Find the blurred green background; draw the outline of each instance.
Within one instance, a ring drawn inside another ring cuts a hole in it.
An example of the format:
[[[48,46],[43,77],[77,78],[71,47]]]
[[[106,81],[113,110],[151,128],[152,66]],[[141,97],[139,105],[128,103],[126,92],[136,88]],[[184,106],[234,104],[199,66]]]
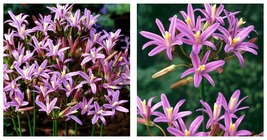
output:
[[[235,57],[226,63],[223,67],[224,71],[220,74],[213,72],[209,73],[217,86],[211,86],[205,78],[205,90],[204,101],[208,102],[212,108],[218,94],[218,92],[222,92],[228,102],[233,92],[237,89],[241,89],[241,93],[240,97],[249,96],[246,100],[242,102],[241,106],[249,106],[249,109],[237,112],[238,117],[245,114],[245,117],[238,129],[245,129],[250,130],[253,134],[257,134],[263,131],[263,4],[226,4],[225,9],[229,11],[242,11],[235,17],[242,18],[247,22],[244,26],[254,25],[258,35],[253,32],[249,36],[258,38],[257,45],[259,48],[257,56],[249,53],[243,53],[246,65],[245,69],[242,68],[237,58]],[[149,58],[147,54],[155,47],[149,47],[144,50],[141,49],[144,44],[149,40],[141,36],[139,32],[144,30],[155,33],[160,34],[159,30],[155,22],[156,18],[160,19],[167,31],[169,27],[169,18],[176,14],[178,18],[182,19],[181,15],[179,11],[187,11],[187,4],[146,4],[144,5],[139,3],[137,12],[138,14],[137,24],[138,33],[137,38],[138,42],[137,51],[138,58],[137,77],[137,88],[138,96],[142,99],[148,99],[153,96],[158,97],[154,100],[153,104],[159,101],[161,93],[166,93],[171,105],[174,106],[180,99],[186,99],[185,103],[180,110],[188,110],[192,111],[192,115],[184,118],[187,126],[199,115],[201,115],[201,112],[195,112],[196,109],[201,108],[201,104],[199,102],[199,89],[194,87],[192,83],[176,89],[170,89],[171,84],[179,80],[182,72],[186,70],[184,67],[179,67],[173,72],[156,79],[152,79],[151,76],[158,71],[172,64],[178,64],[183,62],[176,57],[175,56],[173,62],[168,59],[165,51],[155,56]],[[149,134],[144,125],[138,124],[138,136],[150,135]],[[162,135],[162,133],[156,128],[152,128],[153,135]],[[193,4],[193,8],[200,8],[204,9],[204,5],[199,5]],[[158,123],[166,129],[166,125],[163,123]]]

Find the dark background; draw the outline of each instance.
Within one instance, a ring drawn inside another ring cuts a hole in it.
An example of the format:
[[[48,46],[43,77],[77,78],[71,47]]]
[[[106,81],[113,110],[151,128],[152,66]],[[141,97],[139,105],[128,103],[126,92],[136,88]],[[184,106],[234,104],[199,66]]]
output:
[[[212,71],[210,74],[217,86],[211,86],[205,78],[205,90],[204,101],[208,102],[212,109],[217,96],[218,92],[222,92],[228,102],[231,95],[236,89],[240,89],[241,92],[240,97],[249,96],[246,100],[242,102],[240,107],[245,106],[249,106],[249,109],[237,112],[238,117],[244,114],[246,115],[239,127],[238,130],[245,129],[250,130],[253,134],[257,134],[263,131],[263,4],[226,4],[224,8],[229,11],[242,11],[235,17],[242,18],[247,23],[242,26],[245,27],[253,24],[258,34],[252,32],[249,36],[258,38],[257,45],[259,48],[257,56],[249,53],[243,53],[246,65],[245,69],[242,68],[236,56],[230,61],[227,61],[223,67],[225,71],[221,74]],[[149,40],[143,37],[138,33],[141,31],[147,31],[159,34],[161,34],[155,22],[156,18],[160,19],[167,31],[169,27],[169,23],[168,19],[174,15],[177,15],[179,19],[183,19],[179,11],[187,11],[187,4],[148,4],[144,5],[139,3],[138,8],[138,22],[137,26],[138,32],[137,37],[138,43],[137,49],[138,59],[137,68],[138,72],[137,77],[138,82],[137,87],[138,96],[142,99],[148,99],[153,96],[157,96],[153,103],[154,104],[159,101],[161,93],[166,93],[171,105],[174,106],[180,99],[187,99],[180,110],[188,110],[193,111],[191,115],[184,118],[187,127],[202,112],[195,112],[196,109],[201,108],[201,104],[199,102],[199,88],[195,88],[192,83],[176,89],[170,89],[171,84],[181,79],[180,76],[186,69],[183,67],[179,67],[173,72],[156,79],[152,79],[151,76],[156,72],[172,64],[178,64],[183,62],[175,56],[173,62],[168,59],[165,51],[155,56],[151,57],[147,55],[154,47],[149,47],[144,50],[141,49],[144,44]],[[149,134],[144,125],[138,124],[138,135],[149,135]],[[152,128],[153,135],[162,135],[162,133],[156,128]],[[199,5],[193,4],[193,8],[200,8],[204,9],[204,5]],[[167,132],[165,123],[159,123]]]

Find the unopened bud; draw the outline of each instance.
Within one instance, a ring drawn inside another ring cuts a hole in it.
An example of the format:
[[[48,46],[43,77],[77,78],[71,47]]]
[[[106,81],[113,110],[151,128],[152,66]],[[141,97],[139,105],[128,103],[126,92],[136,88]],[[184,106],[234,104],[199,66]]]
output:
[[[223,68],[221,67],[220,67],[215,70],[219,73],[222,73],[223,72]]]
[[[26,108],[22,108],[18,109],[18,112],[24,113],[25,111],[29,111],[33,109],[35,107],[24,107]]]
[[[188,84],[192,82],[193,81],[193,77],[189,77],[184,79],[183,79],[179,81],[178,81],[171,85],[171,89],[180,87]]]
[[[257,38],[253,38],[249,40],[249,42],[254,43],[256,43],[258,39]]]
[[[26,92],[27,96],[28,103],[29,102],[31,102],[31,94],[29,89],[27,88]]]
[[[176,66],[177,65],[172,64],[174,65],[171,65],[161,70],[153,75],[152,76],[153,79],[157,78],[164,75],[169,73],[175,70]]]

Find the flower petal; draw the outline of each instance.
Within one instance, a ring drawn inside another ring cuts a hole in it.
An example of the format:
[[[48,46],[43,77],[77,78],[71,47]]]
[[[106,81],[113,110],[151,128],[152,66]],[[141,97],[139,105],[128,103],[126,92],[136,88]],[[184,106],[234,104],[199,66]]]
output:
[[[224,65],[225,61],[221,60],[216,60],[218,61],[214,61],[206,64],[205,68],[205,72],[207,73],[212,71]]]

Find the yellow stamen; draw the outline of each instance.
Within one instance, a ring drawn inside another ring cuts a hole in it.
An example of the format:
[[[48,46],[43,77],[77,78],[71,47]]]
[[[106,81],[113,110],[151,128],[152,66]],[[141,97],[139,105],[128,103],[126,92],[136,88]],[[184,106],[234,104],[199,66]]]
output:
[[[166,110],[168,114],[168,119],[171,119],[172,117],[172,115],[173,107],[169,107],[171,108],[166,108]]]
[[[119,103],[115,101],[112,105],[113,106],[115,106]]]
[[[243,18],[239,18],[241,19],[238,21],[238,27],[239,27],[247,22],[242,20],[244,19]]]
[[[67,84],[66,87],[70,92],[71,88],[69,84]]]
[[[57,46],[53,46],[53,54],[57,54],[56,53]]]
[[[23,54],[20,54],[19,59],[18,61],[21,62],[23,57]]]
[[[185,21],[189,26],[193,26],[192,25],[191,19],[188,15]]]
[[[111,36],[112,39],[115,35],[113,32],[110,32]]]
[[[97,114],[100,114],[98,115],[102,114],[103,110],[102,109],[98,111]]]
[[[23,34],[24,30],[25,32],[25,27],[21,27],[20,30],[20,34]]]
[[[85,104],[84,109],[87,109],[88,107],[88,105],[86,105]]]
[[[74,114],[78,112],[77,110],[73,110],[70,114]],[[102,113],[102,112],[101,111],[101,113]]]
[[[46,27],[47,29],[48,24],[46,21],[43,26],[45,31]]]
[[[229,130],[232,132],[234,131],[235,127],[235,122],[234,125],[231,121]]]
[[[42,84],[40,87],[41,92],[44,93],[45,93],[44,90],[44,86]]]
[[[91,80],[93,80],[95,78],[93,74],[91,76]]]
[[[75,17],[71,16],[70,19],[72,22],[73,23],[75,23]]]
[[[55,87],[55,82],[53,81],[51,81],[51,84],[54,89]]]
[[[90,20],[89,25],[90,26],[92,26],[93,25],[95,21],[94,20]]]
[[[91,51],[91,56],[94,58],[96,56],[94,52]]]
[[[184,132],[186,136],[190,136],[190,130],[189,132],[186,128],[185,131],[186,132]]]
[[[18,97],[15,97],[15,99],[20,106],[21,103]]]
[[[11,87],[13,90],[15,88],[15,84],[12,84]]]
[[[198,40],[200,36],[200,31],[196,31],[198,32],[194,34],[196,40]]]
[[[98,34],[95,34],[94,37],[94,41],[96,41],[97,37]]]
[[[231,98],[230,100],[229,109],[232,110],[236,102],[236,98]]]
[[[146,113],[147,112],[146,107],[146,101],[145,98],[142,102],[143,112]]]
[[[28,75],[29,71],[28,69],[25,69],[23,72],[25,76]]]
[[[169,40],[171,38],[171,34],[167,31],[165,31],[165,34],[163,36],[165,40]]]
[[[213,117],[215,120],[218,116],[218,112],[219,114],[218,110],[219,111],[221,106],[216,104],[215,102],[214,104],[214,108]]]
[[[64,69],[61,73],[62,77],[64,77],[66,73]]]
[[[38,67],[38,72],[41,72],[42,68],[43,67]]]
[[[206,65],[200,65],[198,69],[196,70],[200,71],[204,71],[206,69],[205,66]]]
[[[230,44],[231,46],[236,44],[240,39],[240,37],[236,37],[233,39],[232,40],[230,36],[229,38]]]

